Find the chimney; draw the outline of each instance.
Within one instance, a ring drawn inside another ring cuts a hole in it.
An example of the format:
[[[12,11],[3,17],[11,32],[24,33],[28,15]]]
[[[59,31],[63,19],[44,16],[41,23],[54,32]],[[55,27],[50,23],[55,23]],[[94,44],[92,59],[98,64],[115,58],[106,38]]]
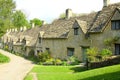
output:
[[[43,21],[42,25],[48,24],[47,23],[47,22]]]
[[[110,0],[103,0],[103,7],[107,7],[110,3]]]
[[[34,22],[33,24],[32,22],[32,28],[36,27],[35,26]]]
[[[66,19],[70,19],[72,17],[73,13],[72,14],[72,9],[66,9]]]

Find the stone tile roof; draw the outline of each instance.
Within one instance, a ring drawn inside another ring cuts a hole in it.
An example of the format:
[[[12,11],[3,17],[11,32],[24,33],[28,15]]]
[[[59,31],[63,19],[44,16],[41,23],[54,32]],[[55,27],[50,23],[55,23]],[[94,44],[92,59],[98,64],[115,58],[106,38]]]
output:
[[[92,26],[90,30],[88,31],[91,32],[101,32],[102,30],[106,25],[111,18],[115,10],[115,9],[120,7],[120,3],[116,3],[114,4],[110,4],[110,5],[106,7],[102,7],[104,8],[100,11],[99,11],[97,16],[96,17],[95,21],[94,21]]]
[[[27,42],[26,45],[27,46],[34,46],[38,37],[38,36],[40,29],[39,27],[34,27],[36,28],[32,28],[25,31],[14,32],[10,32],[6,33],[3,37],[5,41],[3,42],[6,42],[8,37],[8,41],[9,43],[11,40],[15,43],[13,44],[16,45],[23,44],[21,43],[24,38],[25,38],[26,42]],[[16,42],[19,40],[20,38],[20,42]]]
[[[40,30],[45,32],[43,36],[43,38],[67,38],[68,36],[68,32],[69,34],[70,29],[72,29],[74,22],[77,21],[80,26],[81,24],[81,27],[84,33],[88,32],[87,31],[87,30],[93,22],[94,21],[94,17],[95,17],[97,13],[95,12],[93,13],[92,13],[84,15],[78,17],[74,17],[69,19],[61,19],[55,20],[52,24],[44,25],[42,26]]]

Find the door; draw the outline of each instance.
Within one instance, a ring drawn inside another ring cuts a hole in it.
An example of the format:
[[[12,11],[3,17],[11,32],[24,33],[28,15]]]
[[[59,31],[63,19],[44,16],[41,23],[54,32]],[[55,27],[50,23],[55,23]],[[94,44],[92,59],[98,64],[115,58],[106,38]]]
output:
[[[120,44],[115,44],[115,55],[120,55]]]
[[[83,62],[86,62],[87,54],[87,49],[89,49],[89,47],[82,47],[82,58]]]

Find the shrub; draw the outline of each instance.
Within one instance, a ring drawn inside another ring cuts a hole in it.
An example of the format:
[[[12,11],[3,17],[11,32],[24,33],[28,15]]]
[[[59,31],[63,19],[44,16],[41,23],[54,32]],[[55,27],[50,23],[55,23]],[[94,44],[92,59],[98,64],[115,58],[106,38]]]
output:
[[[101,55],[103,59],[108,59],[106,58],[112,55],[112,52],[108,49],[103,49],[100,54]]]
[[[63,62],[59,59],[55,59],[54,61],[54,65],[62,65]]]
[[[89,57],[87,57],[89,61],[96,61],[96,57],[98,54],[98,48],[95,47],[87,49],[87,56]]]
[[[9,48],[6,44],[4,48],[5,51],[9,51]]]
[[[49,58],[50,60],[50,56],[48,52],[46,51],[47,52],[38,53],[38,58],[39,62],[44,62],[48,60]]]
[[[78,65],[79,63],[79,61],[76,57],[72,56],[68,58],[67,63],[69,65]]]
[[[53,65],[54,60],[55,59],[52,58],[48,59],[44,62],[43,61],[43,65]]]

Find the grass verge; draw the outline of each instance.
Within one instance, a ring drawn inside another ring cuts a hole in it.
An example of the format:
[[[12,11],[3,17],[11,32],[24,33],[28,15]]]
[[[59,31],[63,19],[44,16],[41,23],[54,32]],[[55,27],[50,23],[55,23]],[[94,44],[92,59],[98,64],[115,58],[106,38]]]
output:
[[[0,53],[0,63],[6,63],[10,61],[10,58]]]
[[[82,67],[70,66],[35,66],[28,75],[25,80],[32,80],[32,77],[30,76],[31,73],[36,73],[36,75],[38,79],[39,80],[120,80],[120,75],[119,77],[120,73],[120,65],[113,65],[115,66],[110,66],[102,68],[95,69],[89,70],[84,70],[86,69]],[[31,79],[29,79],[30,77],[31,77]]]

